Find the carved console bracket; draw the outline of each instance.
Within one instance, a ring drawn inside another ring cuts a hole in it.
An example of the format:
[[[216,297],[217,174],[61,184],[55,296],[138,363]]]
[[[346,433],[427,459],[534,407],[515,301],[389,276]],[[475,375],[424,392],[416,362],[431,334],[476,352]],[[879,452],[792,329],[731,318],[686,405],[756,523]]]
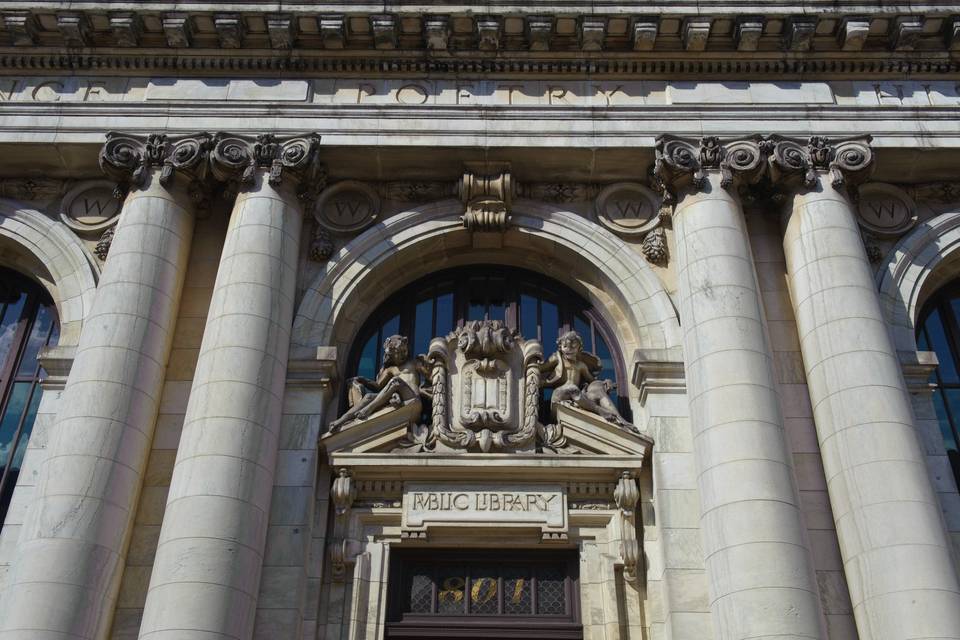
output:
[[[466,208],[462,220],[464,225],[469,231],[490,232],[502,232],[508,229],[513,188],[509,166],[474,165],[468,166],[462,177],[459,189],[459,195]]]
[[[335,516],[333,538],[328,547],[332,570],[333,579],[337,581],[344,581],[347,565],[352,564],[360,550],[359,542],[348,538],[348,527],[349,513],[357,495],[357,487],[349,470],[341,467],[333,481],[330,493],[330,497],[333,504]]]
[[[633,472],[625,471],[621,474],[613,494],[614,500],[619,510],[620,528],[621,557],[623,561],[625,578],[631,581],[637,581],[643,572],[641,560],[642,556],[639,542],[636,535],[636,508],[640,495],[638,486]]]

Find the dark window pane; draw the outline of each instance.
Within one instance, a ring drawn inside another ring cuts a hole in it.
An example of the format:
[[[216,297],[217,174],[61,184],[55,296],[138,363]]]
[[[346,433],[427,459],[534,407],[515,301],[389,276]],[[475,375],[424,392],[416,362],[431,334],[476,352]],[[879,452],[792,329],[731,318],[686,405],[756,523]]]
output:
[[[377,338],[377,334],[373,334],[367,341],[362,350],[357,371],[357,375],[369,378],[375,377],[377,372],[378,351],[379,347]]]
[[[410,582],[408,610],[413,613],[426,614],[432,613],[433,584],[432,577],[432,572],[429,567],[418,567],[412,571]]]
[[[560,320],[557,305],[547,301],[542,301],[542,343],[545,351],[552,353],[555,348],[559,332]]]
[[[591,325],[586,319],[579,315],[574,318],[574,329],[582,338],[584,342],[584,346],[585,350],[592,353],[596,353],[592,338]]]
[[[928,317],[924,327],[931,346],[937,355],[939,362],[938,370],[942,381],[947,384],[960,382],[953,357],[940,316],[939,310],[934,310]]]
[[[446,336],[454,329],[453,293],[447,293],[436,298],[436,337]]]
[[[955,432],[956,425],[951,425],[948,417],[943,409],[943,399],[939,397],[941,393],[946,394],[946,402],[949,407],[951,416],[956,420],[960,415],[960,389],[938,389],[934,394],[934,403],[944,440],[945,446],[948,451],[952,449],[957,451],[958,447]]]
[[[465,574],[462,567],[454,566],[443,567],[438,571],[437,590],[437,612],[443,614],[462,614],[466,613],[465,583]]]
[[[466,320],[485,320],[486,308],[485,304],[471,302],[468,307]]]
[[[537,299],[529,295],[524,294],[520,296],[520,314],[519,325],[522,336],[527,339],[539,339],[538,324],[538,304]]]
[[[503,573],[503,586],[504,613],[528,615],[532,613],[532,603],[529,571],[524,571],[520,568],[506,567]]]
[[[602,369],[600,377],[616,381],[616,374],[614,361],[609,348],[603,337],[598,333],[595,340],[597,340],[595,353],[601,361]]]
[[[33,382],[20,382],[14,384],[6,410],[0,420],[0,466],[5,465],[11,456],[20,419],[29,400],[30,391],[33,386]]]
[[[25,418],[22,425],[17,448],[11,463],[14,468],[19,469],[21,465],[26,450],[26,446],[36,418],[39,405],[42,395],[42,391],[38,385],[34,384],[31,397]]]
[[[18,371],[18,375],[34,375],[38,366],[37,358],[40,348],[45,345],[54,319],[52,309],[45,305],[40,305]]]
[[[21,292],[13,302],[6,305],[2,320],[0,320],[0,367],[5,362],[10,353],[16,333],[18,324],[27,296]]]
[[[432,298],[419,303],[415,308],[413,354],[425,354],[428,350],[430,341],[433,337],[433,329],[434,301]]]
[[[553,567],[542,567],[538,570],[537,579],[537,614],[562,615],[566,613],[565,577],[563,572]]]
[[[470,603],[470,613],[477,614],[498,614],[498,580],[497,573],[487,568],[475,567],[471,570]]]
[[[391,318],[384,323],[382,330],[383,339],[385,340],[390,336],[399,334],[400,330],[400,319],[399,314]]]

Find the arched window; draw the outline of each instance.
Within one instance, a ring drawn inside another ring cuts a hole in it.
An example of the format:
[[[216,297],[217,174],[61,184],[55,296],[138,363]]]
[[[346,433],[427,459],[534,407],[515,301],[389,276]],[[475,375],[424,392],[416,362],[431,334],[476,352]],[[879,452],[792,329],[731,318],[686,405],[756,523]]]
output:
[[[564,285],[533,272],[522,269],[498,266],[476,265],[438,272],[411,284],[392,296],[374,312],[361,329],[352,349],[348,363],[348,374],[374,378],[381,365],[383,340],[390,335],[399,334],[409,337],[413,354],[425,354],[433,337],[444,336],[468,320],[500,320],[526,338],[536,337],[542,342],[546,358],[554,352],[558,335],[574,329],[584,338],[584,349],[597,355],[604,366],[600,377],[616,381],[620,413],[629,420],[630,414],[622,360],[615,351],[615,343],[599,316],[587,301]]]
[[[0,268],[0,527],[4,521],[20,471],[30,433],[36,416],[41,395],[40,382],[43,372],[37,360],[38,353],[43,346],[55,344],[60,334],[55,307],[46,291],[36,283],[15,272]]]
[[[918,349],[935,351],[940,363],[929,381],[935,385],[933,400],[947,452],[958,486],[960,486],[960,394],[960,310],[960,280],[956,280],[937,293],[924,307],[917,335]]]

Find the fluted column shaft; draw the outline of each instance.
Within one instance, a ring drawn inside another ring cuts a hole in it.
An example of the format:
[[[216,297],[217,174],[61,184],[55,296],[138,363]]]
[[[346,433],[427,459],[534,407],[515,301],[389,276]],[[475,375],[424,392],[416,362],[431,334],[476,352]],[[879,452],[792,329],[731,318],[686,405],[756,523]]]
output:
[[[275,469],[294,300],[302,218],[301,206],[290,178],[282,180],[255,158],[244,171],[246,186],[237,197],[229,223],[185,418],[140,632],[140,638],[179,640],[225,638],[248,640],[252,635]],[[237,140],[233,160],[245,158],[243,145]],[[214,158],[226,148],[218,145]]]
[[[799,500],[786,441],[757,280],[742,208],[734,189],[735,175],[728,164],[720,168],[718,156],[713,157],[714,168],[707,168],[710,149],[686,147],[671,141],[658,147],[661,178],[684,183],[684,166],[674,175],[662,163],[687,160],[686,173],[697,172],[691,183],[675,189],[674,219],[680,314],[696,469],[701,503],[701,525],[714,629],[721,640],[772,638],[824,638],[817,589],[799,507]],[[749,144],[739,150],[754,154],[744,166],[759,167],[760,150]]]
[[[960,590],[943,522],[914,425],[910,402],[896,353],[891,342],[852,207],[843,187],[838,191],[822,173],[794,198],[784,234],[784,247],[791,292],[817,432],[851,600],[860,637],[875,640],[901,640],[916,638],[960,638]]]
[[[7,640],[101,639],[107,637],[152,439],[193,230],[193,208],[182,177],[174,175],[172,163],[161,168],[167,144],[162,137],[155,137],[152,162],[139,139],[113,137],[103,152],[108,164],[119,152],[126,167],[104,166],[108,173],[122,175],[137,168],[139,185],[127,195],[89,317],[85,319],[74,361],[51,434],[36,497],[24,527],[17,557],[0,611],[0,638]],[[203,155],[197,140],[181,147],[181,152]]]

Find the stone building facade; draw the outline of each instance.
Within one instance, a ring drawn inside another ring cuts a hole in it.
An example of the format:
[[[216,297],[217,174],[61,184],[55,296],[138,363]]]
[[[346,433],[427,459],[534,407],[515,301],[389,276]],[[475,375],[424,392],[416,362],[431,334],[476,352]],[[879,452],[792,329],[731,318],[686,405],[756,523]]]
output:
[[[0,1],[0,640],[370,640],[383,638],[760,639],[899,640],[960,638],[960,321],[960,5],[946,2],[543,2],[68,2]]]

